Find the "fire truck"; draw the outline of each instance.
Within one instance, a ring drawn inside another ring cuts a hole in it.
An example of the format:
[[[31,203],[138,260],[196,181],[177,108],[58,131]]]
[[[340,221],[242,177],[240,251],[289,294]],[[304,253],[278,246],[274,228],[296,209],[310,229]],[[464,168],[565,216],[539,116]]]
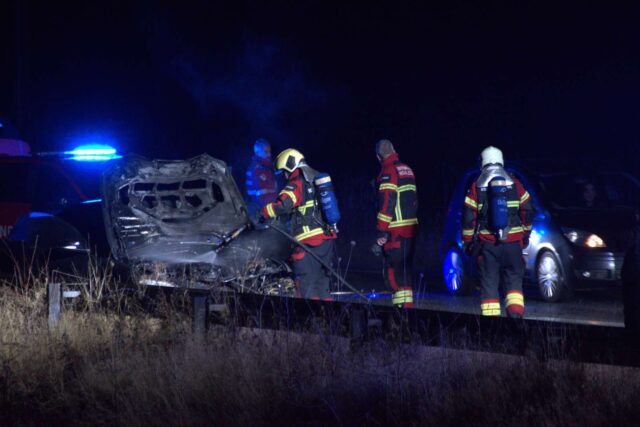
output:
[[[104,161],[117,157],[114,148],[99,144],[83,144],[69,151],[41,153],[33,153],[29,144],[20,138],[17,132],[7,121],[0,117],[0,240],[8,237],[19,218],[25,215],[55,214],[68,205],[78,204],[98,197],[99,189],[99,178]]]

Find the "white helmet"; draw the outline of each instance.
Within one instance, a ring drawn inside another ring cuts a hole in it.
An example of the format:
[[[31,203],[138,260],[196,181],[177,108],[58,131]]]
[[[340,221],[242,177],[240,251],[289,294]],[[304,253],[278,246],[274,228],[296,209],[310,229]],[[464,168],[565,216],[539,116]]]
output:
[[[504,166],[503,154],[501,150],[492,146],[485,148],[481,153],[481,167],[483,168],[488,165],[494,164],[498,164]]]

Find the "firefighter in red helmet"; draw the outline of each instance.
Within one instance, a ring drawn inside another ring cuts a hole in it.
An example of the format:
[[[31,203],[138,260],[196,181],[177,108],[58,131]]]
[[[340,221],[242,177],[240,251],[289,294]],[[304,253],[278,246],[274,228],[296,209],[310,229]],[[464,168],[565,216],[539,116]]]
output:
[[[384,254],[384,272],[385,282],[390,286],[393,293],[393,305],[408,308],[413,307],[412,270],[413,257],[418,227],[417,211],[418,206],[415,177],[411,168],[400,161],[399,157],[390,141],[383,138],[376,145],[376,155],[381,164],[382,168],[377,180],[378,196],[378,206],[377,223],[378,237],[373,247],[373,252]]]
[[[316,193],[314,182],[318,172],[308,166],[302,154],[297,150],[289,148],[280,153],[275,160],[275,169],[284,172],[287,182],[275,201],[264,206],[261,211],[261,217],[268,219],[291,214],[291,221],[292,233],[298,242],[303,245],[321,259],[326,265],[331,266],[334,252],[334,241],[337,236],[335,230],[324,220]],[[294,270],[297,296],[305,298],[318,299],[330,299],[330,273],[319,262],[306,252],[303,248],[296,246],[291,256]]]
[[[494,147],[488,147],[481,153],[481,174],[471,185],[467,192],[464,204],[462,237],[466,252],[477,259],[480,279],[481,307],[482,316],[499,316],[501,312],[499,289],[501,281],[506,291],[506,310],[509,317],[522,318],[524,314],[524,299],[522,291],[522,284],[525,267],[521,252],[528,244],[532,227],[533,211],[530,195],[518,179],[504,170],[504,162],[502,152]]]

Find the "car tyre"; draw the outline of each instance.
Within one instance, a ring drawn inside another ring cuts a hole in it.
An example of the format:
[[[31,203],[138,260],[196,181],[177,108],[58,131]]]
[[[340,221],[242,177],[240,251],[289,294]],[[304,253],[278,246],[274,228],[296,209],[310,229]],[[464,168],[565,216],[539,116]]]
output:
[[[464,255],[460,249],[456,247],[452,247],[446,252],[442,266],[444,283],[448,292],[452,295],[457,296],[462,296],[470,294],[474,286],[474,281],[472,275],[472,271],[468,257]]]
[[[535,278],[540,295],[543,300],[547,302],[558,302],[570,298],[571,292],[568,281],[565,275],[561,264],[557,256],[552,251],[544,251],[538,258],[536,265]]]

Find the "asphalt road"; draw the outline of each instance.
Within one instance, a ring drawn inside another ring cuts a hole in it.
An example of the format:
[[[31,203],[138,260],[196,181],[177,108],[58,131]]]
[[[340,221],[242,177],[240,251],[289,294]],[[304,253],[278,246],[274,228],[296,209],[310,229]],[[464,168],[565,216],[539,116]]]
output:
[[[622,287],[618,284],[605,284],[575,291],[574,298],[570,301],[558,303],[547,303],[542,301],[537,297],[535,288],[525,288],[525,318],[570,323],[623,327]],[[479,296],[477,292],[470,296],[462,297],[453,297],[442,291],[432,291],[443,287],[438,283],[434,283],[436,279],[428,280],[424,279],[415,288],[418,297],[414,299],[416,308],[479,314]],[[373,296],[376,303],[390,305],[391,293],[386,291],[380,272],[350,272],[347,278],[350,284],[367,294]],[[350,299],[349,293],[338,298]]]

